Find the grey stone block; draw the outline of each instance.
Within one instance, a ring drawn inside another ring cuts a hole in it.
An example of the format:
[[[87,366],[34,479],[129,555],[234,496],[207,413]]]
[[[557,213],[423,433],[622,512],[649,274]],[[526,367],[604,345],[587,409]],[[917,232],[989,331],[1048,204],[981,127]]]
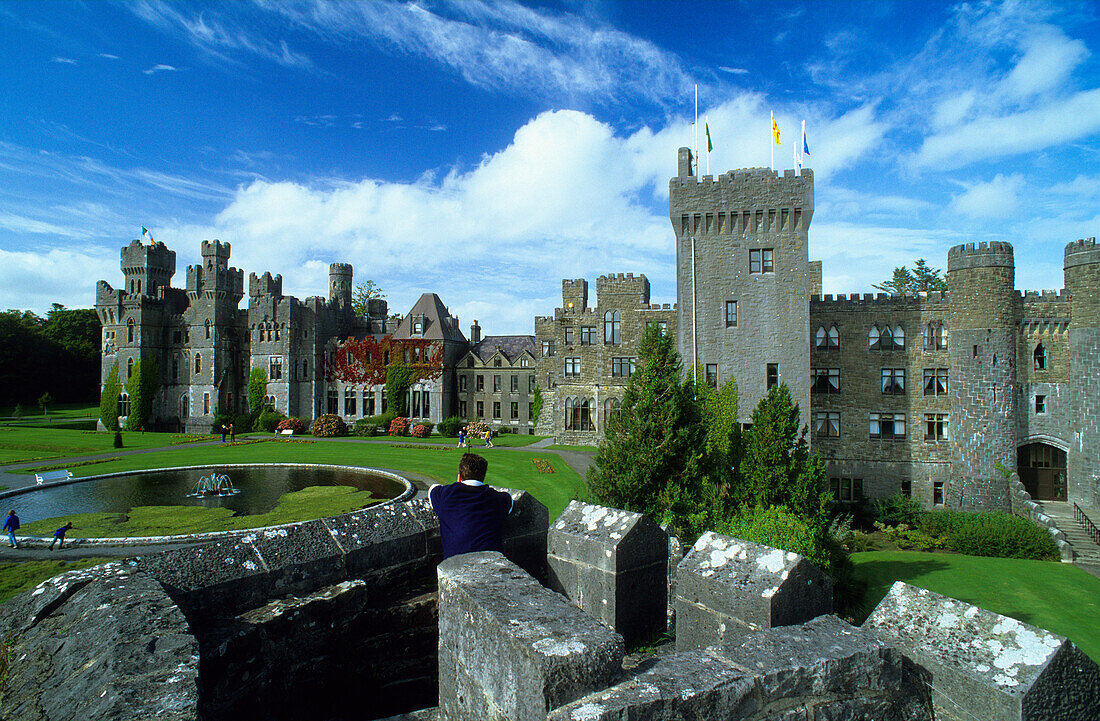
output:
[[[987,719],[991,721],[1052,719],[1082,721],[1100,718],[1100,668],[1067,639],[1034,626],[898,581],[863,625],[897,647],[931,672],[937,716]]]
[[[272,575],[272,589],[275,594],[308,593],[320,586],[338,582],[346,577],[345,555],[322,520],[315,520],[272,528],[258,529],[243,539],[252,543]]]
[[[628,643],[652,637],[666,627],[667,602],[663,593],[653,591],[667,586],[668,535],[656,523],[640,514],[572,501],[549,531],[547,557],[551,588],[562,593],[586,612],[617,630]]]
[[[9,660],[3,684],[2,718],[36,720],[57,719],[101,719],[108,721],[155,717],[172,721],[190,721],[198,717],[198,644],[181,612],[155,580],[118,562],[59,575],[0,606],[0,639],[4,640],[3,652]]]
[[[394,504],[350,514],[324,519],[325,527],[346,556],[345,564],[349,577],[362,577],[385,567],[401,565],[416,561],[427,561],[429,529],[425,526],[428,520],[411,502]],[[429,509],[428,514],[438,529],[436,519]]]
[[[798,554],[709,532],[700,538],[678,567],[673,604],[676,615],[676,650],[707,647],[762,629],[804,622],[832,611],[832,580]]]
[[[561,596],[545,588],[496,551],[458,555],[439,565],[439,693],[441,718],[452,721],[545,719],[547,711],[607,685],[622,667],[623,639],[572,605]]]

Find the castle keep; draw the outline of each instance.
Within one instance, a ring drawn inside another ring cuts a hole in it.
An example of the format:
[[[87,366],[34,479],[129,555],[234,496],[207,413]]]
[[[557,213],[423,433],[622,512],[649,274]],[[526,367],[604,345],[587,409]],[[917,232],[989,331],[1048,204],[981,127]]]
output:
[[[1092,238],[1070,242],[1065,251],[1065,288],[1059,292],[1016,291],[1012,245],[1001,242],[958,245],[946,257],[948,292],[915,296],[821,295],[822,262],[809,260],[809,230],[814,210],[813,171],[746,169],[697,178],[691,151],[681,147],[668,208],[676,246],[677,304],[651,304],[648,278],[624,273],[599,276],[592,308],[586,279],[562,280],[562,307],[534,319],[534,335],[483,337],[475,320],[468,341],[439,297],[427,292],[398,325],[383,301],[372,301],[364,317],[351,312],[352,266],[332,264],[328,299],[283,297],[280,277],[250,275],[248,308],[242,311],[243,272],[228,266],[229,244],[203,242],[203,264],[188,268],[186,290],[170,288],[176,255],[162,245],[147,246],[136,240],[121,251],[125,286],[117,290],[102,280],[97,289],[97,310],[103,325],[103,378],[117,360],[122,381],[142,353],[159,358],[162,384],[152,412],[156,425],[207,431],[216,410],[244,411],[248,370],[262,367],[268,374],[269,404],[288,415],[313,417],[327,411],[352,420],[386,410],[382,387],[326,380],[326,363],[347,337],[422,338],[443,345],[443,374],[410,390],[411,414],[435,422],[454,415],[514,430],[556,436],[562,443],[596,443],[616,409],[635,366],[638,342],[647,326],[656,325],[674,336],[686,367],[714,385],[736,380],[743,424],[771,385],[786,383],[799,405],[838,501],[907,493],[927,507],[942,505],[966,509],[1010,509],[1008,475],[1016,470],[1032,497],[1100,506],[1100,249]],[[535,388],[543,395],[542,413],[534,418]]]

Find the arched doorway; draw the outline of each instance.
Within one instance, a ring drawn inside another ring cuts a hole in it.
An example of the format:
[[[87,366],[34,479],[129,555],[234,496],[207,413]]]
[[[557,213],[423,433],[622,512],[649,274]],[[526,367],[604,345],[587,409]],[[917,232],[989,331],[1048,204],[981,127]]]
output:
[[[1034,500],[1066,501],[1067,497],[1066,470],[1067,463],[1065,451],[1046,443],[1038,442],[1018,447],[1018,472],[1024,486]]]

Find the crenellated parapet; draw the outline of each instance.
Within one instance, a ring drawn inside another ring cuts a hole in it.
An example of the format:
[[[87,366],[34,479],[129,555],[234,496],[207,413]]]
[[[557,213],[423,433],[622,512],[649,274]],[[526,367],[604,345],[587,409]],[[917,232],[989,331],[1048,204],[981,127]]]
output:
[[[582,312],[587,308],[588,302],[588,281],[582,278],[580,279],[562,279],[562,286],[563,309],[567,312]]]
[[[810,301],[814,309],[834,311],[853,310],[863,311],[881,308],[890,310],[895,309],[904,309],[947,308],[949,304],[949,297],[947,292],[935,291],[903,296],[884,293],[842,294],[827,294],[811,296]]]
[[[204,259],[208,257],[228,261],[231,254],[231,244],[216,239],[212,241],[203,240],[201,244],[201,254]]]
[[[597,278],[596,284],[597,302],[606,304],[611,296],[616,296],[614,302],[620,303],[632,299],[631,305],[649,306],[650,300],[650,283],[645,275],[636,276],[632,273],[619,273],[601,276]]]
[[[1065,260],[1063,265],[1067,268],[1090,264],[1100,264],[1100,246],[1097,246],[1095,237],[1090,237],[1085,239],[1079,239],[1068,244],[1065,249],[1064,254]]]
[[[961,269],[987,267],[1014,267],[1014,258],[1012,245],[1006,242],[998,241],[985,242],[956,245],[949,250],[947,267],[948,273]]]
[[[249,294],[250,298],[255,298],[261,296],[271,296],[277,298],[282,297],[282,276],[278,275],[272,276],[271,272],[265,272],[260,276],[254,273],[250,274],[249,285]]]

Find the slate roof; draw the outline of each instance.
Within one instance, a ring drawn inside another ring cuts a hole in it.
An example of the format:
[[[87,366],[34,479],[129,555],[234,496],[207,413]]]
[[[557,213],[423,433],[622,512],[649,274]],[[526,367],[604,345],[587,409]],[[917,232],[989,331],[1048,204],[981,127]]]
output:
[[[446,307],[436,293],[424,293],[402,320],[393,335],[394,339],[422,338],[432,340],[445,340],[456,341],[465,343],[466,339],[459,327],[457,318],[450,315]],[[425,325],[423,334],[415,334],[411,333],[414,316],[424,316]]]
[[[526,351],[535,357],[535,341],[534,336],[524,335],[506,335],[502,336],[487,336],[480,342],[472,346],[471,350],[484,364],[499,350],[511,364]]]

